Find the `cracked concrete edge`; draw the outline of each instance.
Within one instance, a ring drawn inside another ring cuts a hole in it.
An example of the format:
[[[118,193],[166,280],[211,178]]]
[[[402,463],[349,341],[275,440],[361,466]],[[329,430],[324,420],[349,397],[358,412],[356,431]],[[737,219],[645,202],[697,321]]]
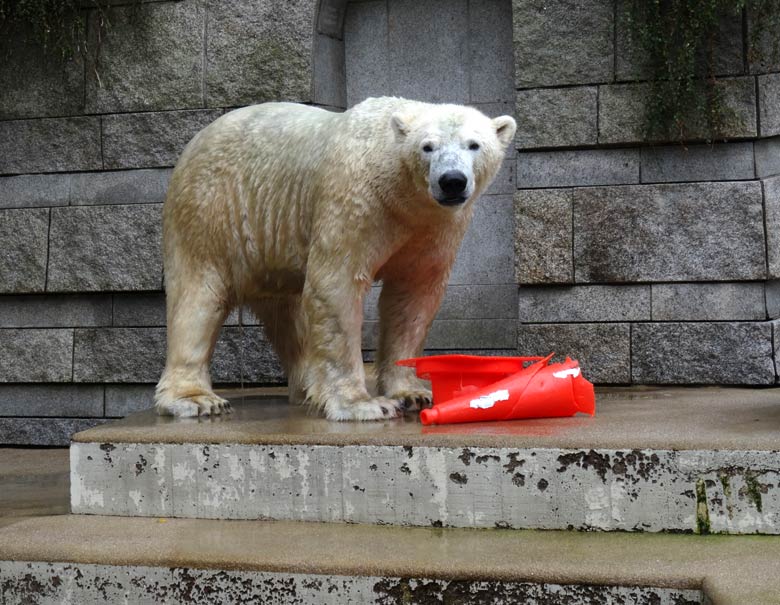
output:
[[[0,529],[0,569],[11,561],[54,561],[80,565],[87,564],[221,570],[277,572],[324,575],[452,580],[654,587],[699,590],[704,586],[711,602],[717,605],[777,603],[780,588],[776,562],[780,559],[780,539],[762,536],[698,536],[671,534],[640,534],[549,531],[521,531],[419,528],[311,523],[125,518],[73,515],[22,519]]]
[[[672,531],[693,533],[780,534],[780,452],[637,450],[586,450],[487,448],[447,448],[372,446],[256,446],[236,444],[115,444],[73,443],[71,450],[71,505],[73,513],[225,519],[265,519],[445,527],[565,529],[647,532]]]
[[[38,605],[61,603],[65,598],[81,602],[144,602],[191,603],[217,592],[225,602],[245,601],[323,605],[339,605],[343,603],[380,603],[397,602],[405,597],[421,605],[446,602],[455,596],[490,597],[493,602],[523,602],[560,603],[561,599],[605,605],[616,602],[652,603],[656,605],[694,605],[703,602],[701,590],[635,586],[569,585],[529,582],[510,582],[367,576],[342,576],[260,571],[220,571],[184,568],[159,568],[139,566],[77,565],[57,563],[19,561],[0,563],[0,593],[8,604],[34,602]]]

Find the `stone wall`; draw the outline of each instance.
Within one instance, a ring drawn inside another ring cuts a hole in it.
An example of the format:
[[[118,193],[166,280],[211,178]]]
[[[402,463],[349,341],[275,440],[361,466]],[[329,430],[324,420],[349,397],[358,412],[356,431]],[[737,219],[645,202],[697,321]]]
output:
[[[716,57],[742,122],[723,145],[645,145],[641,143],[642,64],[625,36],[621,8],[611,1],[457,0],[446,2],[399,0],[193,0],[140,2],[111,0],[110,31],[102,33],[96,10],[82,12],[92,46],[100,42],[99,57],[59,63],[18,39],[2,41],[12,49],[11,61],[0,63],[0,357],[0,443],[65,443],[71,431],[151,405],[152,388],[163,366],[165,342],[159,215],[170,171],[184,145],[194,133],[230,108],[270,100],[298,101],[340,110],[374,94],[400,94],[426,100],[469,103],[493,115],[515,111],[519,126],[517,142],[491,191],[481,202],[454,271],[448,294],[428,341],[429,350],[540,354],[555,350],[580,358],[590,377],[600,383],[774,384],[774,320],[780,314],[780,185],[780,68],[747,61],[742,26],[734,26]],[[256,321],[234,313],[227,322],[215,354],[213,377],[218,384],[274,384],[284,379]],[[365,355],[370,360],[375,342],[377,289],[366,303]]]
[[[774,220],[780,159],[780,65],[749,60],[745,35],[754,24],[745,16],[726,21],[721,28],[725,35],[715,51],[715,64],[725,86],[727,100],[739,119],[723,142],[716,144],[643,144],[643,111],[648,89],[647,72],[636,49],[631,46],[625,19],[625,3],[594,0],[572,3],[525,0],[514,2],[514,34],[516,101],[519,124],[515,205],[515,266],[519,292],[518,350],[538,354],[554,350],[580,358],[589,376],[601,383],[769,385],[776,381],[773,350],[778,270],[772,261],[778,254],[778,231]]]
[[[316,0],[287,1],[282,12],[278,2],[189,0],[140,3],[115,1],[106,15],[111,28],[101,32],[97,10],[83,10],[90,45],[101,44],[97,60],[76,58],[63,64],[18,39],[3,41],[3,52],[11,48],[11,60],[0,65],[0,242],[0,443],[64,444],[73,431],[151,405],[153,388],[165,361],[165,323],[161,252],[161,208],[171,170],[185,144],[199,130],[231,108],[272,99],[316,103],[312,84],[313,28],[318,8]],[[219,340],[212,371],[217,384],[266,384],[284,381],[279,365],[255,321],[232,314]]]

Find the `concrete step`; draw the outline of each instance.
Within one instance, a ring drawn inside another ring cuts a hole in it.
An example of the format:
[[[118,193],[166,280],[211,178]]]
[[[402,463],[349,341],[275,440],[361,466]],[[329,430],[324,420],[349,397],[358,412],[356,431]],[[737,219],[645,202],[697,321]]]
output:
[[[691,536],[663,534],[590,533],[388,527],[314,523],[138,518],[67,515],[12,520],[0,529],[0,601],[5,604],[102,603],[330,603],[462,603],[499,604],[622,603],[678,605],[699,603],[757,605],[780,603],[780,581],[776,570],[780,555],[780,538],[761,536]]]
[[[71,501],[73,513],[227,519],[266,519],[424,526],[522,528],[708,533],[780,533],[780,390],[647,388],[600,390],[596,416],[463,425],[422,427],[414,417],[375,423],[331,423],[279,398],[233,397],[235,413],[224,417],[192,419],[159,418],[151,410],[75,435],[71,449]]]

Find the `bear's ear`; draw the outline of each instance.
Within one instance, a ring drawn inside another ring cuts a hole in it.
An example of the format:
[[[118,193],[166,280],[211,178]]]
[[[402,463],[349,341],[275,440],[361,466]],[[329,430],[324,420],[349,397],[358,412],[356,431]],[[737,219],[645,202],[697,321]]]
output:
[[[505,115],[493,119],[493,124],[498,138],[502,145],[507,146],[512,142],[516,131],[516,122],[511,116]]]
[[[396,113],[392,115],[390,122],[391,122],[391,126],[398,139],[404,138],[408,134],[410,127],[407,121],[406,117],[399,113]]]

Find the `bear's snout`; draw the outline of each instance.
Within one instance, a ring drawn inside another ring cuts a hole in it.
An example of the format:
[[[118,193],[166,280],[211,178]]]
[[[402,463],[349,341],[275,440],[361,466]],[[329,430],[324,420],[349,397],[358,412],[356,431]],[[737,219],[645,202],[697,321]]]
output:
[[[451,170],[446,172],[439,178],[438,183],[444,196],[438,201],[445,205],[454,205],[463,203],[467,200],[464,194],[468,184],[468,179],[464,173],[459,170]]]

